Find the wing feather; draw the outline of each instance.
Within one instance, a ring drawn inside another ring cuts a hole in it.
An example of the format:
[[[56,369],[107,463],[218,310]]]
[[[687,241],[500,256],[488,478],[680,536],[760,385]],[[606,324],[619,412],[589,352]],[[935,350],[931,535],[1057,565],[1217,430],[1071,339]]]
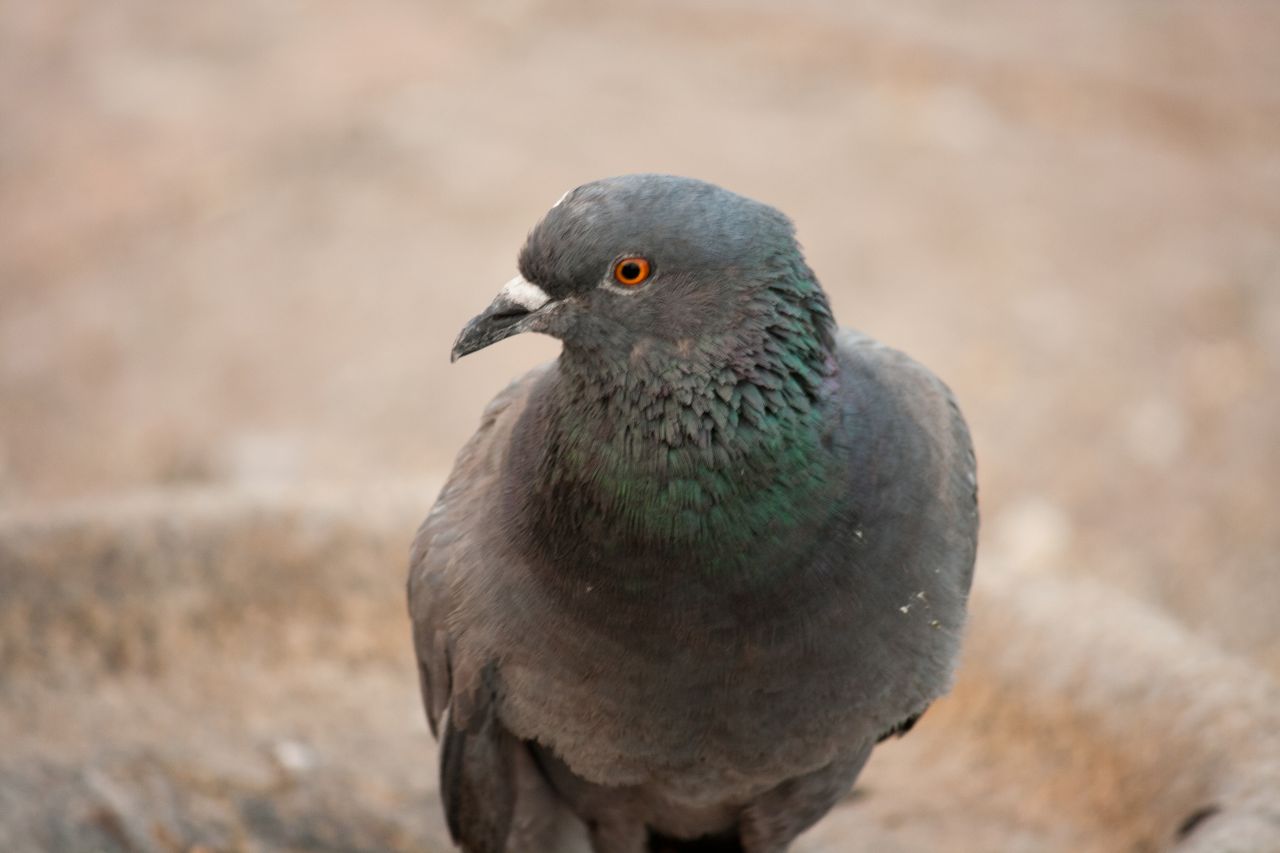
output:
[[[484,541],[482,526],[493,516],[485,510],[496,493],[513,430],[533,388],[548,368],[542,367],[527,374],[496,396],[486,409],[477,432],[460,451],[452,473],[417,533],[411,550],[407,594],[423,704],[432,733],[441,739],[441,794],[453,840],[474,853],[501,853],[511,826],[517,783],[515,754],[521,743],[503,728],[496,714],[494,667],[491,661],[478,668],[459,667],[454,651],[455,586],[475,560],[485,557],[475,543]]]

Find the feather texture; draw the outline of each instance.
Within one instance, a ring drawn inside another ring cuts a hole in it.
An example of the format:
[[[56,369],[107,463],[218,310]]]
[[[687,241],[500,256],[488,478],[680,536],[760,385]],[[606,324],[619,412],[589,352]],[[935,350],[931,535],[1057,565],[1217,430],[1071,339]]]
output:
[[[780,852],[848,789],[877,741],[907,731],[931,701],[947,689],[958,650],[975,551],[977,512],[974,459],[965,423],[946,386],[910,358],[852,331],[836,331],[825,297],[795,244],[789,223],[774,210],[699,182],[643,176],[590,185],[568,195],[533,232],[520,261],[522,273],[554,298],[546,329],[566,342],[561,358],[519,379],[492,402],[415,541],[408,590],[424,703],[434,732],[443,722],[442,792],[453,836],[468,851],[551,849],[512,831],[529,803],[558,803],[585,821],[598,853],[637,853],[660,849]],[[647,294],[615,293],[578,267],[643,248],[658,270]],[[682,216],[703,224],[672,235],[666,224]]]

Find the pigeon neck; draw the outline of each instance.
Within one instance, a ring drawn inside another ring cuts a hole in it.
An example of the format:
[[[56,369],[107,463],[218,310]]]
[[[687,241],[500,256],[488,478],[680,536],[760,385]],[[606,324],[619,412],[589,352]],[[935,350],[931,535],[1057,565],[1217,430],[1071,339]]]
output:
[[[768,564],[760,554],[777,547],[781,565],[799,530],[820,527],[829,514],[837,469],[832,427],[836,364],[830,345],[829,319],[819,290],[816,315],[787,317],[776,311],[735,328],[733,339],[636,344],[629,352],[614,354],[566,346],[541,419],[545,425],[533,489],[537,526],[560,553],[569,547],[584,550],[582,565],[606,563],[623,567],[639,556],[654,565],[697,565],[713,571]]]

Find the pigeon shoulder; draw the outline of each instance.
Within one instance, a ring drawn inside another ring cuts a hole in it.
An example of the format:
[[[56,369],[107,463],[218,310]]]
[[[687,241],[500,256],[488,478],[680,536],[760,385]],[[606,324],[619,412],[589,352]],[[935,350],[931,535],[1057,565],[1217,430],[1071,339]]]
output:
[[[554,828],[544,821],[516,819],[519,790],[541,790],[538,772],[529,766],[526,752],[498,720],[494,664],[457,660],[455,653],[458,590],[470,573],[485,565],[491,510],[516,424],[539,386],[555,368],[547,364],[524,375],[498,394],[485,409],[478,430],[460,451],[452,472],[425,521],[420,526],[411,549],[408,600],[422,698],[431,729],[441,742],[440,791],[449,830],[455,842],[477,853],[496,853],[507,848],[507,839],[515,834],[535,837]],[[519,849],[546,849],[546,842],[534,840]]]
[[[450,702],[453,692],[448,618],[454,611],[453,588],[470,563],[469,552],[482,537],[477,528],[490,516],[489,503],[495,496],[513,431],[535,390],[554,371],[554,362],[535,368],[509,384],[485,407],[478,429],[458,453],[452,471],[430,511],[418,529],[411,548],[408,582],[408,601],[419,667],[422,696],[433,733],[437,733],[440,720]]]
[[[859,418],[872,421],[870,429],[884,448],[892,450],[898,470],[912,472],[915,487],[944,518],[938,519],[940,529],[947,530],[950,547],[947,562],[954,566],[966,591],[971,583],[979,518],[978,512],[976,459],[968,426],[952,390],[932,371],[908,355],[855,330],[841,329],[835,337],[842,378],[841,389],[847,408],[857,409]],[[906,491],[907,483],[889,485]]]

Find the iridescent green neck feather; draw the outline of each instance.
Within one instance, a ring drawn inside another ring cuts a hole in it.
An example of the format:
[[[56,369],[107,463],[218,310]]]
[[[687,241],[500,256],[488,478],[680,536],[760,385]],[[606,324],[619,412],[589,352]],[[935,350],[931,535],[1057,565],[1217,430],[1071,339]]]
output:
[[[831,446],[835,369],[831,316],[824,294],[796,252],[780,252],[754,288],[735,304],[736,317],[717,333],[682,339],[643,338],[631,341],[598,328],[586,339],[566,342],[556,385],[545,402],[545,435],[535,476],[535,518],[555,532],[548,540],[561,555],[572,549],[585,565],[644,562],[723,573],[747,565],[770,565],[759,556],[793,539],[798,527],[818,527],[827,516],[839,465],[833,464],[840,448]]]

